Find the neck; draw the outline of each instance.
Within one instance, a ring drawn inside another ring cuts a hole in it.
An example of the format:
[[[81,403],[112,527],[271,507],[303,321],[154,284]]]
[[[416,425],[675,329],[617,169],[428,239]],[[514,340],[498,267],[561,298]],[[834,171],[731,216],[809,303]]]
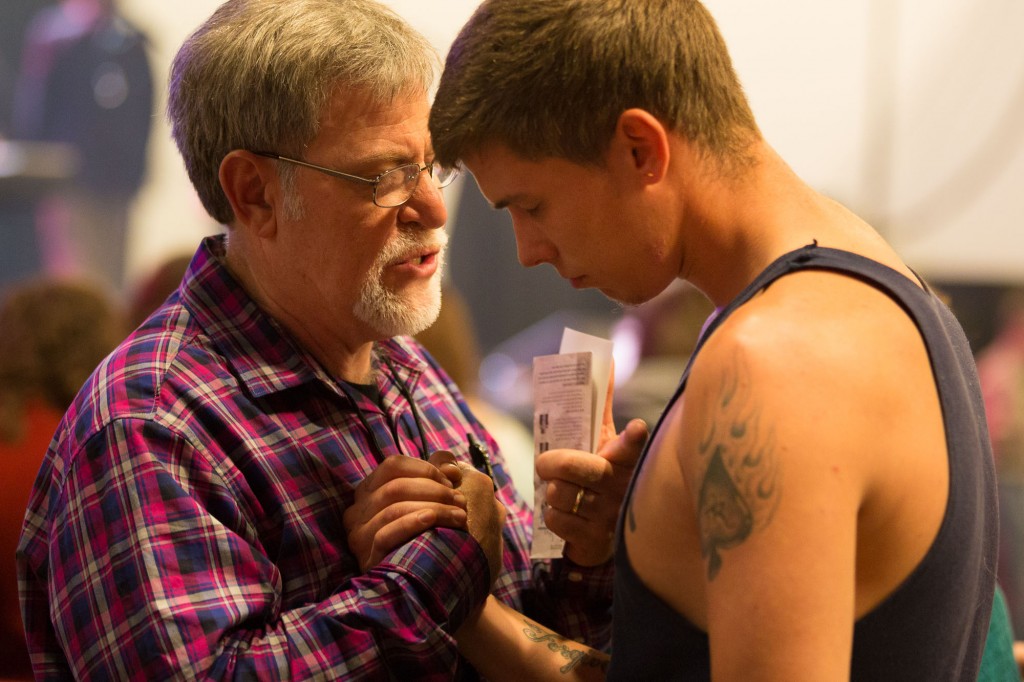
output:
[[[289,304],[289,296],[267,285],[276,281],[272,273],[265,276],[261,273],[269,270],[258,254],[247,252],[244,239],[229,235],[223,260],[225,267],[263,311],[281,325],[305,351],[311,354],[332,377],[344,381],[358,383],[369,383],[373,376],[373,338],[355,340],[335,334],[322,319],[312,320],[305,319],[291,312],[304,308]]]
[[[686,242],[685,259],[679,275],[702,290],[716,306],[724,306],[730,301],[769,264],[781,255],[817,240],[819,244],[841,247],[850,240],[844,236],[851,230],[861,230],[867,226],[838,204],[809,187],[765,142],[759,140],[751,149],[753,163],[728,177],[709,168],[706,161],[696,161],[704,170],[684,179],[684,209],[680,224]]]

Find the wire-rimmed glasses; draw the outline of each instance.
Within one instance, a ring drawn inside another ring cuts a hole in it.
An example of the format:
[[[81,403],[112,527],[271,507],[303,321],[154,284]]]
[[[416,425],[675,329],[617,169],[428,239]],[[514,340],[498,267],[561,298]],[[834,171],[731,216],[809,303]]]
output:
[[[394,208],[404,204],[413,196],[421,174],[426,171],[436,187],[441,188],[448,186],[458,174],[458,168],[445,168],[435,161],[421,166],[415,163],[406,164],[386,171],[373,178],[367,178],[346,173],[275,153],[255,150],[255,154],[319,171],[331,176],[371,185],[373,189],[373,203],[381,208]]]

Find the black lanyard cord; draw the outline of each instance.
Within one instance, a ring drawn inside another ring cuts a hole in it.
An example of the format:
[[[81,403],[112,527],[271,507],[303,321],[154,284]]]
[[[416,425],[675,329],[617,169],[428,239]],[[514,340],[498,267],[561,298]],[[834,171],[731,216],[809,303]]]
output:
[[[429,447],[426,440],[425,431],[419,410],[409,389],[400,379],[393,365],[389,359],[384,356],[383,360],[387,367],[392,379],[409,405],[417,431],[421,450],[419,457],[425,460],[429,455]],[[383,462],[385,449],[378,440],[377,432],[372,428],[366,415],[359,405],[359,395],[353,395],[350,389],[374,399],[370,395],[347,382],[341,382],[342,389],[351,401],[361,423],[365,430],[379,460]],[[377,397],[374,401],[380,408],[384,419],[389,428],[396,448],[404,454],[398,432],[398,426],[389,418],[387,409],[383,403],[382,394],[375,392]]]
[[[409,387],[402,382],[389,358],[385,357],[383,359],[394,381],[409,405],[418,433],[421,448],[420,459],[428,459],[430,452],[426,439],[426,433],[421,418],[420,413]]]

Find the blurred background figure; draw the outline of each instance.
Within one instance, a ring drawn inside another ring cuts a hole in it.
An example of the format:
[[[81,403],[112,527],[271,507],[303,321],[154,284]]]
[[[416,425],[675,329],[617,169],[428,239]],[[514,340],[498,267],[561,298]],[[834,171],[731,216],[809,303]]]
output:
[[[977,363],[999,482],[1000,516],[1000,540],[998,578],[1005,592],[1015,633],[1024,633],[1024,288],[1012,288],[1004,294],[997,313],[998,323],[994,338],[977,355]]]
[[[77,155],[68,185],[39,202],[36,212],[36,226],[43,269],[56,273],[83,273],[99,279],[118,292],[123,286],[130,206],[143,181],[153,109],[153,84],[145,37],[119,14],[114,0],[62,0],[37,12],[27,29],[14,96],[10,137],[17,140],[67,143]]]
[[[468,304],[458,289],[449,282],[443,286],[441,311],[435,323],[416,337],[457,385],[474,415],[487,429],[498,444],[509,468],[508,472],[517,489],[532,509],[534,496],[534,448],[532,432],[517,418],[492,403],[481,395],[479,374],[481,358],[479,342]]]
[[[169,257],[157,265],[154,269],[129,291],[127,298],[127,321],[129,330],[134,330],[172,294],[177,290],[192,258],[191,252]]]
[[[47,189],[47,183],[26,181],[23,164],[11,158],[15,144],[8,141],[12,136],[12,123],[14,95],[26,30],[34,15],[43,7],[52,4],[52,0],[4,0],[0,22],[0,224],[4,237],[4,247],[0,252],[0,287],[37,274],[40,260],[34,224],[34,199]]]
[[[0,140],[10,136],[11,119],[15,86],[20,60],[20,55],[26,29],[31,19],[41,8],[50,3],[45,0],[4,0],[2,15],[3,19],[0,23]]]
[[[0,469],[3,473],[3,502],[0,506],[0,679],[32,679],[19,610],[14,555],[32,484],[49,443],[63,415],[80,387],[99,363],[123,338],[125,330],[121,310],[105,291],[80,283],[47,280],[23,284],[10,288],[0,304]]]

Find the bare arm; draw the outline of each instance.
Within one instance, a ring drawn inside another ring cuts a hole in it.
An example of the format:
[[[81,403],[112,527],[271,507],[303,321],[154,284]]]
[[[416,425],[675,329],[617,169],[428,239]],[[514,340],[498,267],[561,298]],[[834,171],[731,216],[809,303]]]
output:
[[[491,680],[517,682],[524,679],[540,681],[549,680],[604,680],[609,660],[607,655],[559,635],[517,612],[490,596],[476,617],[471,617],[456,633],[460,652],[469,660],[479,672]]]
[[[912,330],[891,331],[899,322],[897,310],[871,292],[855,299],[859,305],[822,307],[803,304],[817,294],[803,289],[796,304],[771,299],[781,288],[765,295],[763,306],[733,320],[710,340],[694,367],[686,394],[680,463],[696,517],[704,568],[706,619],[714,678],[723,680],[744,679],[832,680],[848,678],[855,620],[888,593],[882,582],[891,573],[877,567],[908,560],[904,551],[866,558],[872,546],[880,546],[887,527],[914,525],[926,550],[929,529],[903,505],[897,523],[876,523],[869,543],[861,530],[866,518],[877,518],[881,500],[929,494],[916,483],[931,475],[924,466],[898,479],[891,463],[914,448],[903,434],[917,423],[913,405],[926,403],[927,391],[906,388],[924,351]],[[857,284],[820,276],[814,286],[835,287],[837,295],[847,295]],[[922,433],[915,431],[917,447],[924,449]]]
[[[693,487],[706,581],[708,631],[713,675],[720,680],[790,679],[822,680],[841,679],[848,675],[854,613],[856,526],[858,499],[842,457],[805,427],[826,418],[801,401],[782,401],[775,391],[761,389],[782,379],[764,368],[752,366],[749,357],[738,351],[694,387],[707,399],[687,401],[687,424],[695,425],[686,449],[690,453],[687,477]],[[785,410],[808,410],[800,420],[789,420]]]

